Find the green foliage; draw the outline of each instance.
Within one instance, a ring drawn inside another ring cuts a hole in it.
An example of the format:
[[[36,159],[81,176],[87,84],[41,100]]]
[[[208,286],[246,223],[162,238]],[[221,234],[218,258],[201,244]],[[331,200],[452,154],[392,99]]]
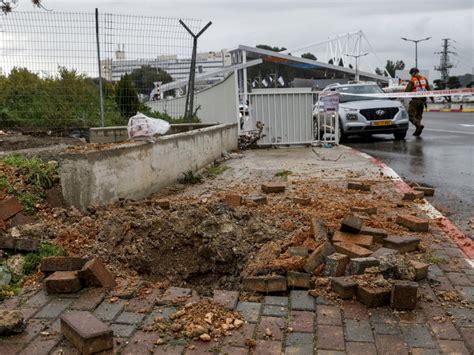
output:
[[[255,47],[258,48],[272,51],[276,52],[280,52],[286,50],[286,48],[284,47],[273,46],[262,44],[258,45]]]
[[[75,71],[60,67],[57,76],[53,78],[40,79],[37,75],[24,68],[14,68],[8,76],[0,76],[0,127],[84,127],[97,126],[100,121],[99,90],[97,82]],[[116,124],[120,115],[115,104],[113,95],[113,88],[110,83],[106,83],[104,90],[105,95],[106,119],[107,124]]]
[[[193,173],[191,170],[184,173],[183,172],[183,176],[180,180],[181,183],[186,184],[197,184],[202,182],[202,176],[198,174]]]
[[[211,176],[215,176],[219,175],[223,173],[227,170],[229,169],[229,167],[225,165],[212,165],[206,169],[208,174]]]
[[[5,157],[2,161],[4,164],[16,167],[21,175],[24,175],[28,184],[32,185],[37,190],[44,190],[53,187],[57,174],[56,165],[46,163],[37,157],[27,158],[17,154],[16,154]]]
[[[288,170],[283,170],[278,172],[274,175],[277,177],[286,177],[284,178],[288,177],[288,176],[293,174],[293,172]]]
[[[8,194],[12,194],[14,191],[14,190],[7,176],[2,174],[0,177],[0,190],[5,190]]]
[[[24,211],[29,214],[32,214],[37,211],[36,205],[42,202],[43,200],[41,197],[33,193],[27,192],[18,192],[17,196],[22,206]]]
[[[16,283],[11,283],[8,285],[0,287],[0,301],[13,297],[18,294],[21,290],[21,287]]]
[[[155,86],[154,87],[154,82],[162,82],[163,84],[168,83],[172,81],[172,77],[165,70],[153,68],[149,65],[145,65],[140,68],[133,70],[131,74],[130,73],[130,78],[138,92],[139,93],[148,96]]]
[[[401,60],[393,61],[389,60],[388,59],[385,68],[385,70],[389,73],[391,77],[395,77],[396,70],[403,70],[405,67],[405,63]],[[376,74],[381,75],[387,76],[387,75],[384,71],[379,68],[375,69]]]
[[[202,121],[196,116],[198,115],[193,115],[193,116],[190,121],[183,117],[177,118],[173,118],[166,113],[156,112],[150,110],[150,109],[147,105],[141,104],[139,110],[139,111],[147,116],[152,118],[156,118],[164,120],[170,123],[170,124],[191,123],[199,123]]]
[[[444,90],[446,87],[445,83],[440,79],[437,79],[433,81],[434,85],[434,88],[437,90]]]
[[[459,77],[455,76],[450,76],[448,79],[447,85],[449,89],[454,89],[462,87],[460,82]]]
[[[115,100],[122,117],[128,119],[133,116],[138,112],[140,105],[137,92],[133,84],[129,75],[125,74],[118,83],[116,90]]]
[[[301,57],[302,58],[313,60],[317,60],[317,57],[313,54],[309,52],[302,54]]]
[[[33,273],[41,262],[43,258],[50,256],[62,256],[66,255],[64,250],[60,247],[46,242],[40,242],[38,246],[37,252],[27,254],[25,258],[25,262],[23,266],[23,273],[26,275]]]

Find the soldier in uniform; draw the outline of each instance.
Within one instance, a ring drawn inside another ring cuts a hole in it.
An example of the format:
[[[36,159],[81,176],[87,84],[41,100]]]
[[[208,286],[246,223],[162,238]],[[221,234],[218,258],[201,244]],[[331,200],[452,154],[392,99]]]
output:
[[[410,101],[409,106],[408,113],[410,122],[417,128],[413,134],[415,136],[420,136],[424,127],[421,123],[423,112],[425,105],[426,101],[426,97],[415,97]],[[410,71],[411,79],[406,88],[405,92],[416,92],[431,91],[427,78],[420,74],[418,68],[412,68]],[[432,97],[431,99],[433,102],[434,100]]]

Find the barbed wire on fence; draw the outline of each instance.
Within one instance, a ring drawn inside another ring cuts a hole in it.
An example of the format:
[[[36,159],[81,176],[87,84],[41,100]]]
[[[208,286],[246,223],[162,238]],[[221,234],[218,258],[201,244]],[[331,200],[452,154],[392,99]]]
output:
[[[94,13],[16,12],[0,17],[0,128],[33,127],[87,127],[100,125],[101,107],[99,96],[99,84],[102,80],[103,106],[105,125],[126,124],[130,114],[139,110],[154,116],[168,118],[178,118],[184,116],[184,107],[171,101],[162,112],[151,113],[150,102],[162,99],[167,95],[184,96],[185,92],[181,89],[168,93],[161,93],[158,84],[188,78],[191,64],[193,39],[181,25],[178,18],[172,18],[99,13],[97,19]],[[225,53],[208,53],[202,65],[219,68],[223,66]],[[191,30],[198,31],[202,26],[202,21],[195,19],[182,19]],[[99,67],[96,34],[96,24],[98,31],[101,79],[99,81]],[[203,71],[202,66],[197,65],[196,72]]]

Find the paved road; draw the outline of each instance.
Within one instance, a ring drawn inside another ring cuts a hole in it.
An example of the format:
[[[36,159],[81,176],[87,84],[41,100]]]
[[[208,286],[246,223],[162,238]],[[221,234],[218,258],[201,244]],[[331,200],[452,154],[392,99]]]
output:
[[[474,217],[474,113],[425,113],[423,121],[425,128],[421,137],[417,138],[412,136],[413,128],[412,126],[405,141],[394,141],[392,136],[386,135],[380,135],[369,138],[352,138],[348,141],[347,145],[367,153],[379,159],[391,167],[406,180],[419,182],[436,188],[435,196],[430,198],[432,203],[445,214],[465,232],[474,239],[474,229],[469,227],[469,220]]]

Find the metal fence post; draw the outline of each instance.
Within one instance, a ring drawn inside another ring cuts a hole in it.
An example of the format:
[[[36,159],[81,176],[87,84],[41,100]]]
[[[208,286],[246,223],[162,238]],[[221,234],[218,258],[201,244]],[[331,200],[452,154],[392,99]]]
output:
[[[101,61],[100,52],[99,28],[99,23],[98,8],[95,8],[95,15],[96,33],[97,55],[98,62],[99,84],[99,88],[100,94],[99,92],[100,102],[100,109],[101,127],[105,127],[104,114],[104,105],[103,90]]]

